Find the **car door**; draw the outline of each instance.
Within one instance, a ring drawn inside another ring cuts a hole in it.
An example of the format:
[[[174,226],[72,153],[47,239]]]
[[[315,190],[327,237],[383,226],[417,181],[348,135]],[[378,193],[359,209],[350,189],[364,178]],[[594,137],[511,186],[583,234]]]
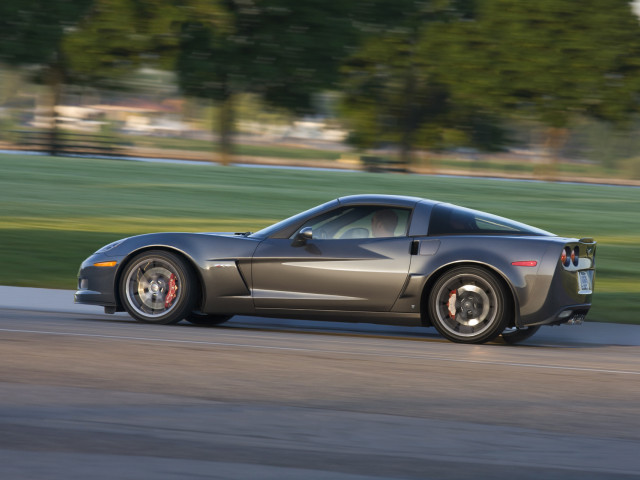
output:
[[[393,208],[376,205],[370,206],[341,207],[306,222],[300,229],[307,229],[307,238],[295,235],[291,238],[266,238],[257,248],[252,261],[252,293],[256,309],[301,309],[367,311],[389,311],[400,293],[407,279],[410,262],[411,239],[406,235],[411,211],[407,208]],[[376,229],[376,217],[392,217],[390,210],[397,218],[396,227],[382,236],[373,236]],[[308,233],[311,228],[310,239]]]

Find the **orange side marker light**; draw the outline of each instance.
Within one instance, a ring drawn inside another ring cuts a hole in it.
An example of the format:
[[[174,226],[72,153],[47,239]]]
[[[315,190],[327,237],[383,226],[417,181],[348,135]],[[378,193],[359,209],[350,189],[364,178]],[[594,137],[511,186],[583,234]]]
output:
[[[105,261],[103,262],[98,262],[93,264],[93,266],[98,267],[112,267],[116,266],[117,262],[118,261]]]

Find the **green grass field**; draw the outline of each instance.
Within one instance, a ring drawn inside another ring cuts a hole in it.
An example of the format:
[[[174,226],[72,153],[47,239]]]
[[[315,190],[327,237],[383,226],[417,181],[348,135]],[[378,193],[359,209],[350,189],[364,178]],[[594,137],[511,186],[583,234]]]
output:
[[[454,203],[512,218],[566,236],[578,237],[593,236],[598,242],[596,293],[589,320],[640,324],[640,188],[422,176],[414,175],[270,169],[148,163],[125,161],[0,154],[0,261],[4,271],[0,284],[8,285],[75,289],[77,269],[81,261],[102,245],[123,236],[154,231],[253,231],[302,210],[339,196],[357,193],[379,193],[415,195]]]

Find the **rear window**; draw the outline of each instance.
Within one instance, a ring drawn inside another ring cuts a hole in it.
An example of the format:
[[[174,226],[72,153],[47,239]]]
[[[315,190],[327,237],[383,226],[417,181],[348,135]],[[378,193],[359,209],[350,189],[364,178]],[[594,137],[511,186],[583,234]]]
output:
[[[537,235],[551,235],[549,232],[501,217],[482,212],[446,204],[437,204],[431,211],[429,227],[429,236],[465,234],[479,234],[508,235],[516,234]]]

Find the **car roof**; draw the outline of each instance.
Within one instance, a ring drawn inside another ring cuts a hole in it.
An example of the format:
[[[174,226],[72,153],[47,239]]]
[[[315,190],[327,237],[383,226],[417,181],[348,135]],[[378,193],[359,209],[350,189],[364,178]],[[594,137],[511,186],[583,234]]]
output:
[[[393,205],[408,207],[412,207],[419,203],[425,203],[431,205],[442,203],[418,197],[411,196],[391,195],[369,194],[360,194],[341,197],[337,199],[341,205],[364,204],[370,204]]]

